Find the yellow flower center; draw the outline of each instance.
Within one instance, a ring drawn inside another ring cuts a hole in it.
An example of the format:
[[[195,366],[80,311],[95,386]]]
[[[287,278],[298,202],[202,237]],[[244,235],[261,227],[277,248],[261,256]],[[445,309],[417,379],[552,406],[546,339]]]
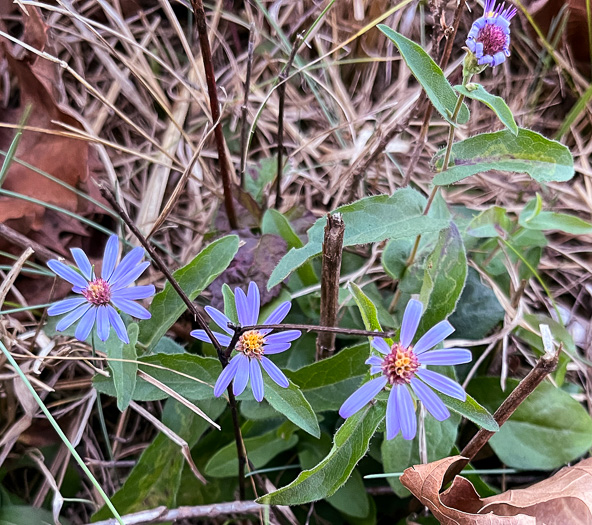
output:
[[[419,363],[417,357],[411,347],[405,348],[400,345],[400,343],[396,343],[391,347],[391,351],[384,359],[381,367],[383,373],[387,378],[391,385],[398,384],[409,383],[412,378],[419,367]]]
[[[236,350],[243,353],[246,356],[252,358],[260,358],[264,353],[264,336],[257,330],[250,330],[241,335],[236,346]]]

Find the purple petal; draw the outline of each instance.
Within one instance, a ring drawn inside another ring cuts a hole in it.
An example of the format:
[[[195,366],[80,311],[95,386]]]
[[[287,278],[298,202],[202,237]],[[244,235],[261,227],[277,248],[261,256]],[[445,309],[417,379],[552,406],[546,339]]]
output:
[[[420,369],[415,373],[420,379],[433,388],[449,396],[462,401],[466,401],[466,393],[460,384],[443,375],[433,371],[425,369]]]
[[[448,321],[441,321],[425,333],[416,344],[413,349],[416,355],[418,355],[427,350],[429,350],[441,342],[447,337],[454,332],[454,329]]]
[[[365,364],[371,365],[380,366],[382,365],[383,361],[380,357],[373,355],[365,361]]]
[[[249,365],[250,368],[251,386],[255,400],[261,402],[264,396],[264,386],[263,379],[261,371],[261,367],[257,359],[251,359]]]
[[[85,341],[88,337],[95,323],[97,311],[97,307],[91,307],[82,317],[76,328],[75,333],[75,337],[81,341]]]
[[[117,335],[125,344],[129,344],[129,339],[125,325],[119,314],[117,312],[111,305],[107,305],[108,315],[110,324],[113,326]]]
[[[403,347],[407,348],[413,339],[417,330],[423,311],[423,305],[419,300],[411,299],[407,305],[403,317],[400,334],[400,342]]]
[[[274,382],[280,386],[284,388],[289,388],[289,381],[280,369],[270,360],[263,355],[261,358],[261,364],[265,370]]]
[[[74,309],[87,301],[84,297],[76,297],[57,302],[48,308],[47,312],[48,316],[61,315]]]
[[[102,278],[108,281],[112,274],[116,264],[119,248],[119,240],[117,235],[111,235],[105,247],[103,258],[101,273]]]
[[[430,414],[439,421],[443,421],[449,417],[450,413],[440,398],[425,384],[415,377],[411,379],[411,387],[419,399],[424,405]]]
[[[118,297],[130,300],[138,300],[148,298],[155,294],[155,289],[154,285],[143,285],[141,286],[137,286],[130,288],[126,288],[117,290],[113,293]]]
[[[287,331],[275,333],[267,336],[264,339],[264,343],[270,344],[290,342],[301,336],[301,332],[297,330],[287,330]]]
[[[144,251],[143,247],[138,246],[130,251],[122,260],[119,264],[115,269],[109,279],[109,283],[113,285],[120,279],[124,277],[138,265],[144,256]]]
[[[387,404],[386,415],[386,440],[394,439],[401,429],[401,427],[397,410],[396,397],[395,388],[392,388],[388,398]]]
[[[147,309],[140,305],[132,301],[122,298],[118,296],[111,296],[111,303],[117,307],[120,310],[136,318],[141,319],[151,319],[151,314]]]
[[[93,277],[93,269],[91,264],[89,260],[84,251],[79,248],[73,248],[70,250],[78,267],[81,271],[85,278],[90,281]]]
[[[360,410],[367,404],[384,388],[387,383],[387,379],[383,376],[369,381],[364,384],[347,398],[339,410],[340,416],[345,419],[351,416]]]
[[[238,365],[233,384],[233,392],[235,396],[239,396],[245,389],[247,385],[249,378],[249,363],[250,359],[243,354],[239,354],[240,359]]]
[[[145,270],[150,265],[150,261],[144,261],[135,267],[126,272],[116,279],[112,277],[112,281],[111,285],[113,290],[119,290],[127,287],[136,281]]]
[[[108,339],[109,335],[110,327],[107,308],[106,306],[99,306],[97,309],[97,334],[100,340],[105,341]]]
[[[231,335],[234,333],[228,328],[228,324],[232,322],[227,316],[215,308],[206,305],[205,309],[208,314],[217,325],[226,332]]]
[[[238,319],[240,324],[244,326],[248,326],[254,323],[249,323],[251,316],[246,296],[242,289],[236,287],[235,292],[235,300],[236,308]]]
[[[194,330],[190,332],[191,336],[201,341],[212,344],[212,342],[204,330],[200,329],[201,330]],[[218,332],[213,332],[216,339],[222,346],[229,346],[231,339],[228,335],[222,334]]]
[[[374,365],[370,367],[370,373],[371,375],[375,375],[379,373],[382,373],[382,368],[383,367]]]
[[[80,288],[84,289],[88,286],[88,282],[78,273],[71,268],[67,266],[63,263],[57,260],[50,260],[46,263],[50,269],[59,276],[72,284]]]
[[[289,312],[291,308],[291,301],[285,301],[278,306],[268,317],[262,324],[269,325],[278,324],[282,322]]]
[[[399,386],[394,386],[395,391],[396,410],[398,414],[402,433],[404,439],[409,440],[413,439],[415,437],[417,429],[417,424],[414,404],[410,393],[406,385],[401,385]]]
[[[274,343],[276,344],[265,345],[264,348],[264,353],[268,355],[271,355],[280,353],[285,351],[290,348],[291,344],[292,343]]]
[[[434,350],[420,354],[422,355],[417,357],[421,365],[456,365],[470,362],[472,358],[470,351],[466,349],[454,348],[449,349],[439,350]]]
[[[242,354],[237,354],[231,359],[226,367],[222,371],[215,384],[214,389],[214,396],[219,398],[227,388],[233,378],[236,374],[238,366],[240,362]]]
[[[80,306],[61,319],[59,321],[56,326],[56,331],[62,331],[66,329],[79,319],[90,309],[92,305],[86,302]]]
[[[257,324],[260,310],[260,293],[257,285],[254,281],[250,281],[248,289],[247,299],[249,318],[249,324],[253,325]]]
[[[389,354],[391,349],[384,339],[380,338],[374,338],[371,343],[372,347],[373,347],[377,350],[383,354]]]

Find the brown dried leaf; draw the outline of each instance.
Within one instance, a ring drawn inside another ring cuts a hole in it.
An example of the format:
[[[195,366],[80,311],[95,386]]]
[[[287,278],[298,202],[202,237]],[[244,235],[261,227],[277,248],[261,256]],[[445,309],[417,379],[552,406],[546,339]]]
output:
[[[524,489],[510,490],[501,494],[483,499],[479,496],[470,482],[461,476],[456,477],[449,489],[440,494],[440,490],[446,473],[451,466],[464,458],[460,456],[454,456],[424,465],[417,465],[406,470],[401,478],[402,484],[412,492],[422,503],[427,506],[442,524],[475,525],[532,525],[536,524],[559,525],[570,523],[592,524],[592,458],[584,460],[572,467],[566,467],[548,479]]]

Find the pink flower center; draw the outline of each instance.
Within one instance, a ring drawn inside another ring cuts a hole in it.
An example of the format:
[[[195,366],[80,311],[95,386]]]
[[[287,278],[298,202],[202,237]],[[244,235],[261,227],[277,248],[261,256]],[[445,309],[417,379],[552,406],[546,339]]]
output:
[[[264,336],[257,330],[250,330],[241,335],[236,346],[236,350],[243,353],[246,357],[260,359],[264,352]]]
[[[91,281],[86,289],[82,290],[82,295],[91,303],[96,306],[100,306],[108,304],[111,298],[111,292],[109,283],[101,278],[96,278],[95,280]]]
[[[416,371],[419,367],[419,363],[417,357],[411,347],[405,348],[396,342],[391,348],[391,352],[385,357],[381,366],[383,374],[386,376],[391,385],[398,385],[410,382]]]
[[[483,44],[483,55],[488,55],[492,56],[501,51],[503,51],[503,49],[506,44],[506,35],[503,28],[495,24],[486,23],[479,33],[476,40]]]

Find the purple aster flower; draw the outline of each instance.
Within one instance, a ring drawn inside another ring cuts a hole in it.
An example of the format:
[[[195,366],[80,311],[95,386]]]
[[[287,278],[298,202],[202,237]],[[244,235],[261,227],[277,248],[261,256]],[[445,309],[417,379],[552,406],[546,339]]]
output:
[[[273,334],[269,329],[261,330],[249,330],[241,335],[235,348],[237,353],[223,370],[216,382],[214,389],[214,395],[219,398],[233,379],[233,392],[237,397],[244,391],[250,379],[253,395],[257,401],[261,402],[264,396],[264,386],[261,368],[263,368],[274,382],[285,389],[289,386],[288,380],[281,370],[265,355],[278,354],[290,348],[292,342],[300,336],[301,332],[297,330],[289,330]],[[250,282],[246,296],[241,288],[235,288],[235,304],[239,323],[244,326],[257,325],[260,311],[260,294],[256,282]],[[227,326],[231,322],[229,318],[217,309],[206,305],[205,310],[214,321],[226,334],[212,332],[221,345],[226,346],[230,345],[232,332]],[[262,324],[280,324],[288,313],[292,304],[287,300],[279,305]],[[193,330],[190,335],[204,342],[211,342],[204,330]]]
[[[119,244],[117,235],[112,235],[106,244],[100,277],[96,277],[94,269],[84,251],[78,248],[70,249],[79,271],[77,271],[57,260],[50,260],[47,264],[52,271],[73,285],[72,291],[82,296],[59,301],[48,308],[48,315],[59,315],[69,313],[57,322],[56,331],[63,331],[80,319],[74,336],[81,341],[86,340],[96,322],[98,338],[104,341],[109,337],[110,327],[113,326],[118,337],[127,344],[129,340],[125,325],[116,309],[140,319],[148,319],[152,316],[149,311],[133,301],[150,297],[156,292],[153,285],[129,287],[143,273],[150,263],[146,261],[142,262],[145,250],[141,247],[136,247],[127,254],[117,266]]]
[[[379,356],[373,355],[366,362],[370,367],[371,375],[380,374],[380,376],[365,383],[346,400],[338,412],[344,418],[348,418],[360,410],[384,389],[389,390],[386,413],[386,439],[391,440],[401,431],[404,439],[410,440],[415,437],[417,428],[414,399],[418,399],[437,420],[442,421],[450,416],[448,409],[432,389],[437,390],[449,396],[464,401],[467,395],[459,384],[443,375],[426,369],[424,365],[454,365],[469,362],[472,358],[469,350],[454,348],[429,351],[455,330],[448,321],[441,321],[425,333],[415,345],[411,345],[422,315],[423,305],[420,301],[411,299],[405,310],[401,327],[400,341],[390,347],[383,339],[373,338],[371,345],[383,355]]]
[[[473,24],[467,37],[466,44],[477,60],[478,65],[489,66],[493,67],[502,63],[510,54],[510,21],[517,11],[515,7],[507,7],[502,3],[496,6],[496,0],[485,0],[484,15],[476,20]]]

